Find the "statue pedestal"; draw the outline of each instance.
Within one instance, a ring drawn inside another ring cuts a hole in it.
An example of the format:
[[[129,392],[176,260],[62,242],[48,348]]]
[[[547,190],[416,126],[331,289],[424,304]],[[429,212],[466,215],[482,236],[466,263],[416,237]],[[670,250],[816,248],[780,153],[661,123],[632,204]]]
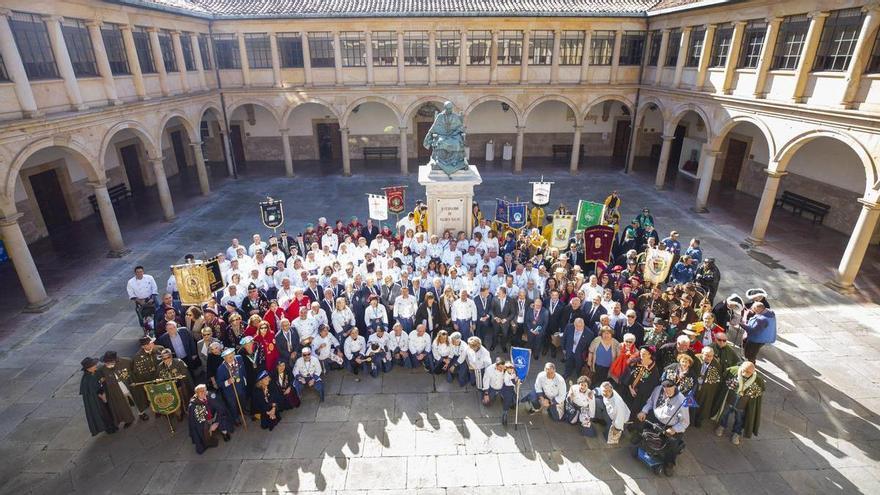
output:
[[[472,206],[474,194],[474,186],[482,184],[482,179],[475,165],[470,165],[467,170],[460,170],[449,176],[439,170],[432,170],[430,165],[419,166],[419,183],[426,188],[426,193],[428,213],[428,233],[440,236],[447,230],[456,233],[463,230],[470,237],[473,227]]]

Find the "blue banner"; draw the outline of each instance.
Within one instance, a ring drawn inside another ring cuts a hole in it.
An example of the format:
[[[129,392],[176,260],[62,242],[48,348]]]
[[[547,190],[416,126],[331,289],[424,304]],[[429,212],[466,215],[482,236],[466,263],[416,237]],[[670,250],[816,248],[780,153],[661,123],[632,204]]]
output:
[[[527,203],[511,203],[508,207],[508,223],[511,229],[521,229],[525,226],[528,219],[527,214]]]
[[[517,376],[521,381],[525,380],[528,374],[531,360],[531,350],[527,348],[515,347],[511,347],[510,353],[512,362]]]
[[[508,224],[508,208],[509,202],[505,200],[501,199],[496,199],[496,206],[495,221],[504,224]]]

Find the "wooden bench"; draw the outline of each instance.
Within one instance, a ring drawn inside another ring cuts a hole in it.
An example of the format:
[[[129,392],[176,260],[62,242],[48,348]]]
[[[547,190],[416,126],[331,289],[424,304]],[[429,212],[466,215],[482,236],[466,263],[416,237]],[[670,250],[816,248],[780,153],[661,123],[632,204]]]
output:
[[[379,160],[388,159],[397,159],[398,155],[398,147],[365,147],[363,150],[363,157],[365,162],[374,158]]]
[[[562,154],[564,158],[569,159],[571,155],[572,151],[573,145],[555,144],[551,146],[552,148],[553,159],[556,160],[558,155]],[[581,144],[579,148],[579,156],[583,156],[584,150],[583,144]]]
[[[814,226],[817,222],[821,225],[825,216],[830,210],[830,206],[828,205],[789,191],[783,191],[783,193],[775,202],[774,207],[783,207],[787,205],[791,208],[792,214],[802,215],[804,213],[808,213],[812,215],[812,223]]]
[[[131,192],[127,187],[125,183],[122,183],[108,188],[108,193],[112,204],[116,205],[121,201],[132,196]],[[97,213],[99,209],[95,194],[88,197],[94,211]]]

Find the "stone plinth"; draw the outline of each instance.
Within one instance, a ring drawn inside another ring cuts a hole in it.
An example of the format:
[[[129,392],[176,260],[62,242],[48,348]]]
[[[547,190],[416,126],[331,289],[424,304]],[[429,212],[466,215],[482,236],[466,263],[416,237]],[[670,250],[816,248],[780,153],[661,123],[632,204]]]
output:
[[[419,183],[426,188],[426,193],[428,212],[428,233],[442,236],[444,231],[451,230],[454,234],[462,230],[470,235],[473,228],[473,222],[471,210],[474,194],[474,186],[481,184],[482,179],[476,167],[471,165],[468,170],[461,170],[449,176],[439,170],[432,170],[428,164],[419,167]]]

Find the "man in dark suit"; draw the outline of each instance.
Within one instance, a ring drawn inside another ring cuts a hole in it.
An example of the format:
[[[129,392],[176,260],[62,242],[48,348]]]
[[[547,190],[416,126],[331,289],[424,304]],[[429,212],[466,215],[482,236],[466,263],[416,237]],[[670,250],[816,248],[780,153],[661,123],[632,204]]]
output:
[[[157,344],[172,351],[173,357],[180,359],[185,363],[191,375],[195,374],[197,369],[201,366],[201,360],[198,354],[196,343],[189,331],[184,327],[178,327],[175,322],[166,322],[165,331],[160,337],[155,340]]]
[[[291,248],[295,243],[295,242],[292,238],[288,236],[286,230],[281,230],[280,235],[277,243],[280,251],[282,251],[286,256],[290,256]]]
[[[555,289],[551,291],[550,298],[543,304],[548,312],[548,319],[547,328],[544,336],[543,349],[542,354],[546,355],[549,348],[552,358],[555,358],[557,353],[556,347],[551,345],[551,338],[553,334],[559,331],[560,327],[560,319],[566,306],[559,300],[559,291]]]
[[[500,341],[503,352],[507,353],[507,348],[510,338],[511,325],[516,317],[516,311],[515,302],[508,295],[506,290],[503,286],[498,288],[496,295],[491,306],[491,310],[494,333],[494,340],[489,349],[493,351],[499,341]]]
[[[558,327],[560,331],[565,331],[569,325],[573,323],[576,318],[582,318],[586,323],[586,315],[582,306],[580,298],[574,297],[570,300],[568,305],[564,307],[560,315]]]
[[[417,305],[421,305],[424,301],[427,291],[424,287],[421,287],[420,279],[414,278],[410,283],[410,294],[414,296],[416,300]]]
[[[544,335],[547,330],[547,323],[549,318],[547,309],[543,307],[542,299],[535,299],[530,306],[526,309],[525,322],[525,327],[526,333],[533,357],[535,361],[539,360],[544,339]]]
[[[588,328],[594,328],[596,323],[598,323],[600,316],[607,313],[607,309],[601,305],[601,296],[595,294],[592,299],[592,303],[590,307],[584,310],[586,317],[585,322]]]
[[[361,231],[361,235],[366,239],[368,246],[375,237],[379,235],[380,232],[378,226],[374,225],[372,219],[368,219],[366,224]]]
[[[281,321],[275,336],[275,345],[279,352],[279,361],[284,361],[291,370],[296,361],[301,348],[300,339],[296,330],[290,325],[289,321]]]
[[[562,348],[565,364],[563,376],[567,379],[575,378],[585,363],[586,356],[586,352],[595,336],[585,325],[583,318],[577,318],[565,329]]]
[[[493,325],[492,322],[492,309],[493,299],[487,286],[482,286],[478,295],[474,300],[477,310],[477,315],[476,334],[482,341],[484,345],[488,345],[486,336],[492,334]]]
[[[332,321],[331,320],[332,313],[335,307],[335,298],[332,289],[328,288],[324,290],[324,297],[320,301],[320,305],[321,309],[325,312],[328,322]]]
[[[644,328],[637,320],[637,313],[633,310],[628,310],[626,313],[626,322],[621,326],[619,334],[615,333],[615,337],[619,342],[623,342],[623,335],[627,333],[632,333],[636,338],[636,346],[640,347],[644,340]]]
[[[317,277],[310,276],[308,282],[308,286],[305,288],[304,293],[312,301],[320,301],[324,296],[324,291],[322,287],[317,283]]]

